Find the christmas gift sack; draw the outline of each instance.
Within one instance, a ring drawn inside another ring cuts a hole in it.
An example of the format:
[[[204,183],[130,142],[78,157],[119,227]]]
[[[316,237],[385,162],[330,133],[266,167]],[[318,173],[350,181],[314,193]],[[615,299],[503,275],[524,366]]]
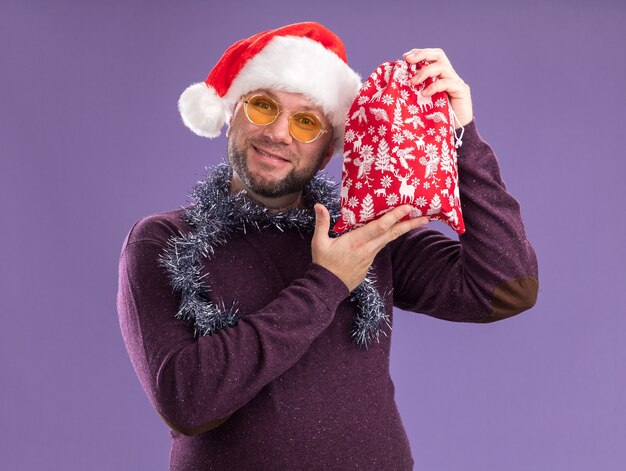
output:
[[[414,208],[406,218],[425,216],[445,222],[460,235],[465,231],[459,197],[456,146],[461,143],[455,136],[454,115],[446,92],[439,92],[427,97],[420,92],[434,81],[429,78],[415,87],[410,81],[416,71],[427,63],[411,64],[400,60],[381,64],[364,83],[347,116],[344,143],[341,197],[341,215],[333,229],[338,234],[363,225],[402,204],[409,204]]]

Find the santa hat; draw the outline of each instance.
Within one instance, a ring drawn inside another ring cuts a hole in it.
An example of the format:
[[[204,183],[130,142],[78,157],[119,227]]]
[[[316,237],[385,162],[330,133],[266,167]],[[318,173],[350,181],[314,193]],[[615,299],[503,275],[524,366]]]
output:
[[[198,135],[210,138],[219,136],[223,126],[229,119],[235,105],[242,95],[258,89],[268,89],[302,94],[322,108],[334,129],[337,146],[341,148],[346,115],[361,86],[360,76],[348,66],[344,45],[334,33],[318,23],[307,22],[294,24],[263,32],[237,42],[228,48],[204,82],[192,84],[181,95],[178,105],[184,124]]]

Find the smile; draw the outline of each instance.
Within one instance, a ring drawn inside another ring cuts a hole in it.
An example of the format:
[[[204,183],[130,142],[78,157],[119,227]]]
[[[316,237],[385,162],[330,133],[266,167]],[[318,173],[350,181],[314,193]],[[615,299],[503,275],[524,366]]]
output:
[[[289,160],[275,154],[272,154],[259,148],[255,146],[253,146],[254,150],[259,154],[262,156],[272,160],[286,162],[290,162]]]

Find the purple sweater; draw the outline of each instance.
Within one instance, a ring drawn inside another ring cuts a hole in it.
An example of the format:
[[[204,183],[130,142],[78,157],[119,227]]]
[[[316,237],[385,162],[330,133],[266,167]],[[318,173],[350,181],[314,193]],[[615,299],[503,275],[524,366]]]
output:
[[[120,260],[118,306],[121,329],[134,368],[154,408],[172,430],[171,470],[412,470],[413,464],[409,443],[394,400],[394,386],[389,374],[390,336],[383,336],[367,349],[358,346],[349,338],[357,307],[344,284],[333,273],[311,262],[311,234],[273,229],[236,234],[205,265],[210,298],[229,304],[236,301],[244,315],[235,326],[209,336],[195,337],[192,325],[175,317],[180,300],[158,260],[169,238],[192,229],[181,220],[182,209],[146,217],[134,225],[125,241]],[[492,150],[480,137],[473,122],[467,126],[459,157],[461,201],[467,232],[456,241],[428,228],[415,230],[390,244],[377,255],[373,266],[379,291],[384,293],[388,314],[392,320],[393,306],[453,321],[488,322],[506,318],[532,307],[537,295],[537,266],[534,252],[525,235],[517,201],[506,191]]]

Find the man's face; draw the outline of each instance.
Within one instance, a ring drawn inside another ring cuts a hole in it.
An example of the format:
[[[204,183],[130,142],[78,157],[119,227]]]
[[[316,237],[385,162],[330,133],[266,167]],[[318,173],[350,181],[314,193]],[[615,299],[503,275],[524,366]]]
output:
[[[300,192],[317,171],[324,168],[332,155],[332,130],[321,109],[300,94],[276,91],[262,90],[262,92],[280,104],[282,111],[274,122],[264,126],[251,123],[244,114],[243,99],[237,104],[228,132],[228,157],[232,167],[247,191],[268,198],[280,197]],[[324,127],[330,131],[311,143],[304,143],[296,140],[289,134],[289,118],[291,114],[299,111],[308,111],[317,115],[321,120]],[[243,96],[244,100],[258,92],[252,92]]]

